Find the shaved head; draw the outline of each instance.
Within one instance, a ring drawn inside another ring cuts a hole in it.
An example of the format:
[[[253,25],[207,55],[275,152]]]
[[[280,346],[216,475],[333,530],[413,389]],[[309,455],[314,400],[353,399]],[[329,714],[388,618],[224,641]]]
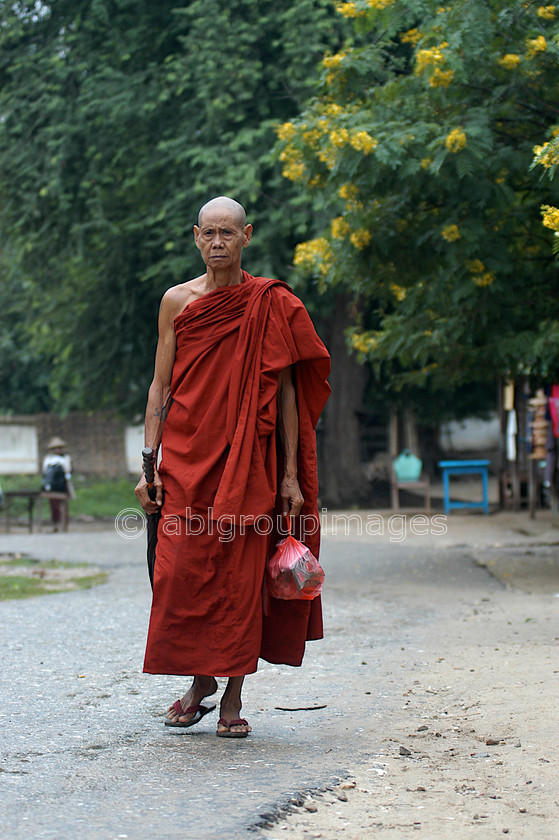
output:
[[[242,205],[233,199],[226,196],[219,196],[212,199],[202,206],[198,215],[198,225],[200,228],[203,215],[208,211],[224,210],[234,215],[236,223],[243,229],[246,224],[246,213]]]

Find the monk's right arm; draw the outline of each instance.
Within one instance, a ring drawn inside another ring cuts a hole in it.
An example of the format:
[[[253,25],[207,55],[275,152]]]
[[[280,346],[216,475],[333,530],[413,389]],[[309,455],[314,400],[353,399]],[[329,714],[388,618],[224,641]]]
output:
[[[148,393],[148,397],[145,418],[145,447],[151,447],[155,454],[157,453],[161,440],[165,420],[170,406],[171,396],[170,385],[166,385],[154,377]]]
[[[168,292],[163,298],[160,309],[159,318],[159,336],[156,353],[154,376],[148,394],[145,418],[145,446],[153,449],[156,459],[171,398],[171,378],[176,348],[174,325],[175,306]],[[155,513],[162,504],[163,494],[163,486],[156,468],[154,484],[156,492],[155,502],[149,498],[147,484],[143,474],[134,491],[146,513]]]

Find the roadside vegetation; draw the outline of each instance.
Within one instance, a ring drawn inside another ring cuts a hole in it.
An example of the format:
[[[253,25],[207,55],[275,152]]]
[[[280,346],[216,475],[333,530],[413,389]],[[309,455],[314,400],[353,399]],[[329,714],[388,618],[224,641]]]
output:
[[[123,508],[142,510],[134,494],[135,480],[126,478],[108,479],[78,476],[73,476],[73,483],[76,494],[76,499],[70,501],[70,519],[113,519]],[[39,490],[41,482],[40,476],[18,475],[0,476],[0,485],[4,493],[19,490]],[[24,517],[27,512],[27,499],[12,499],[11,512],[13,518]],[[42,515],[47,515],[45,510]]]
[[[47,561],[40,561],[20,555],[0,555],[0,601],[20,599],[81,589],[87,589],[106,582],[108,575],[96,567],[85,564],[66,563],[53,560]]]

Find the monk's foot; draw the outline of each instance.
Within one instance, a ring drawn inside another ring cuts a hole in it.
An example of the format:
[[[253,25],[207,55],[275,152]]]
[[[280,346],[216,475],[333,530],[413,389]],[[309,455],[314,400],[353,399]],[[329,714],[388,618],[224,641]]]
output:
[[[218,687],[217,682],[213,676],[195,676],[191,687],[179,701],[183,711],[189,708],[198,706],[204,698],[212,695],[216,692]],[[195,712],[190,712],[181,716],[177,711],[175,704],[168,708],[166,718],[174,723],[186,723],[194,717]]]
[[[224,705],[223,701],[220,710],[220,717],[217,728],[217,735],[220,737],[245,737],[253,730],[247,721],[240,716],[241,706],[236,706]]]

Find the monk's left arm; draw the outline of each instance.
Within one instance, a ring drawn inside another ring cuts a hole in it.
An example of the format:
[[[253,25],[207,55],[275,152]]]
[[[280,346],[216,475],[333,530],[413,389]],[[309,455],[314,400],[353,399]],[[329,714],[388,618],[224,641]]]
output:
[[[283,515],[297,516],[302,508],[304,500],[298,482],[297,456],[299,428],[296,394],[292,378],[292,370],[290,366],[280,373],[278,379],[278,416],[280,437],[284,454],[285,464],[284,476],[280,486]]]

